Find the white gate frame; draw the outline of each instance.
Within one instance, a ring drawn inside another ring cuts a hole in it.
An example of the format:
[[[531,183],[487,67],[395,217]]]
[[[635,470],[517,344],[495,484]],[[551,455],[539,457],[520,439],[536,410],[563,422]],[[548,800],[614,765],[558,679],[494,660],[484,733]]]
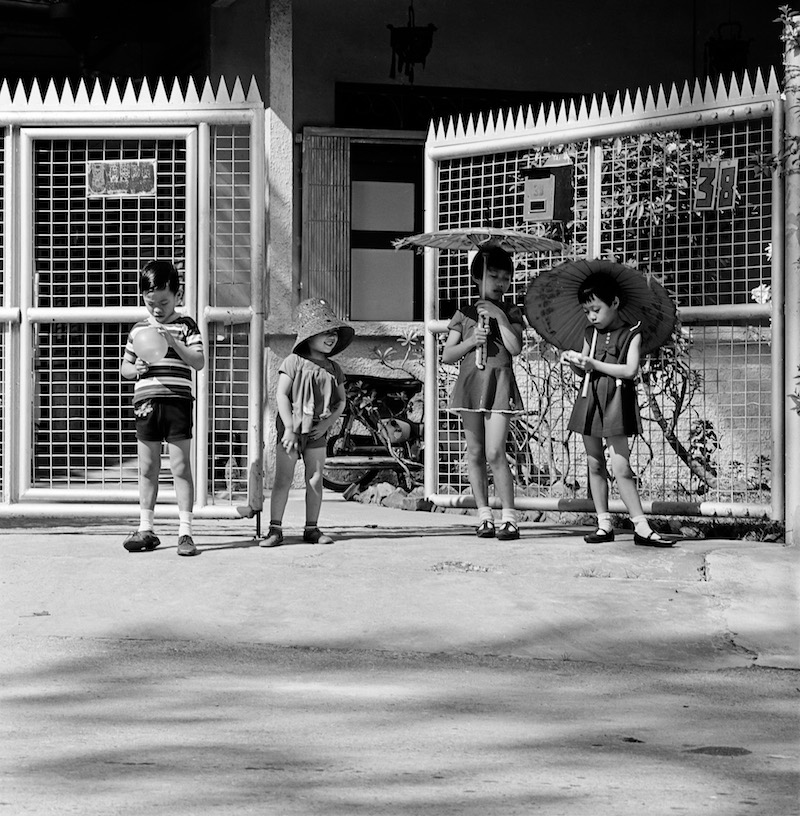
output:
[[[212,518],[259,517],[263,506],[263,374],[265,313],[263,271],[266,267],[266,191],[264,106],[253,79],[246,96],[238,78],[229,94],[223,79],[215,93],[208,80],[199,96],[192,81],[184,92],[176,80],[169,95],[160,80],[152,94],[146,83],[137,91],[129,80],[122,95],[114,82],[105,95],[97,82],[91,95],[82,81],[74,94],[67,84],[60,95],[52,81],[43,97],[36,81],[27,93],[21,82],[13,95],[4,81],[0,87],[0,127],[5,127],[4,269],[30,269],[32,198],[30,151],[23,142],[42,136],[84,135],[89,131],[115,137],[187,137],[187,163],[196,162],[198,173],[187,172],[187,184],[198,179],[198,189],[187,189],[187,221],[196,221],[198,235],[208,234],[210,212],[208,206],[210,124],[248,125],[250,139],[251,305],[237,308],[213,307],[208,304],[209,272],[208,247],[204,241],[187,242],[187,268],[196,267],[197,292],[187,292],[187,303],[197,302],[197,319],[207,352],[210,324],[249,323],[247,506],[208,504],[206,462],[208,447],[208,365],[197,376],[197,415],[193,463],[196,486],[195,515]],[[18,304],[7,277],[0,319],[6,333],[4,348],[3,440],[18,439],[17,445],[5,447],[0,517],[129,517],[136,512],[138,489],[114,490],[32,488],[30,470],[32,382],[21,375],[20,360],[32,358],[31,331],[36,322],[134,322],[147,315],[145,308],[37,308],[30,305],[30,280],[22,276]],[[174,489],[159,490],[158,516],[177,517]],[[17,148],[23,160],[16,162]]]
[[[609,104],[605,95],[549,108],[479,121],[450,120],[429,131],[425,152],[425,232],[438,228],[437,193],[438,162],[446,159],[472,157],[630,134],[680,129],[772,117],[773,156],[782,154],[784,106],[778,81],[773,71],[765,85],[760,72],[752,83],[747,75],[739,83],[734,75],[727,86],[721,80],[717,86],[686,83],[680,93],[675,86],[619,95]],[[715,502],[691,503],[643,501],[645,513],[659,515],[691,514],[705,516],[784,518],[784,430],[785,426],[784,359],[783,180],[778,166],[772,171],[772,299],[770,304],[720,307],[687,307],[679,309],[679,318],[685,324],[732,317],[770,317],[774,349],[771,357],[772,395],[772,489],[770,505]],[[437,407],[438,353],[437,335],[447,330],[447,321],[437,320],[437,250],[426,249],[424,261],[425,301],[424,306],[425,404]],[[438,409],[425,412],[425,494],[438,507],[476,507],[472,495],[439,494]],[[577,512],[593,512],[591,500],[517,496],[516,504],[519,509]],[[592,196],[590,183],[589,248],[597,237],[592,225]],[[621,500],[610,501],[611,513],[627,512]],[[491,498],[492,506],[499,507],[499,500]]]

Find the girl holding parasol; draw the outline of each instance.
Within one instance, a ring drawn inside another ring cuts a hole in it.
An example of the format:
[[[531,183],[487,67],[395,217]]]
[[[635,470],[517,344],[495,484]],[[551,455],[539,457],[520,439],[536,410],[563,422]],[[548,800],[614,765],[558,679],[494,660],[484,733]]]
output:
[[[518,306],[505,304],[502,300],[512,284],[513,264],[510,253],[496,245],[487,245],[480,249],[470,265],[470,273],[480,295],[477,300],[461,307],[450,321],[442,361],[447,364],[460,363],[459,376],[450,397],[449,410],[460,415],[466,439],[468,476],[478,509],[479,524],[475,533],[481,538],[495,537],[502,540],[519,539],[519,528],[515,506],[513,478],[506,457],[506,445],[511,416],[525,411],[512,368],[512,358],[522,350],[523,313]],[[492,511],[489,505],[487,465],[491,467],[496,491],[502,505],[501,527],[496,531]]]
[[[644,513],[630,462],[629,436],[640,434],[642,429],[634,380],[638,373],[643,345],[643,331],[648,331],[648,351],[653,350],[652,332],[658,327],[662,338],[668,335],[674,324],[674,309],[664,304],[665,321],[654,317],[655,306],[652,304],[626,320],[620,312],[626,301],[626,281],[631,285],[630,295],[640,284],[650,291],[650,299],[656,303],[668,297],[665,292],[656,290],[639,272],[615,263],[604,269],[601,262],[568,262],[563,269],[552,270],[551,275],[563,272],[562,285],[577,263],[584,276],[578,282],[574,296],[584,315],[584,336],[581,350],[565,349],[560,359],[584,378],[583,386],[577,398],[567,428],[582,435],[588,460],[589,482],[598,520],[597,530],[584,538],[590,543],[614,541],[614,532],[609,511],[609,476],[606,466],[604,444],[610,455],[610,464],[623,502],[631,515],[635,545],[671,547],[675,540],[653,531]],[[534,285],[525,298],[530,320],[533,298],[529,298]],[[566,315],[562,313],[558,319],[551,314],[551,321],[567,325]],[[531,322],[535,328],[541,326],[536,314]],[[546,278],[538,288],[543,291],[549,286]]]

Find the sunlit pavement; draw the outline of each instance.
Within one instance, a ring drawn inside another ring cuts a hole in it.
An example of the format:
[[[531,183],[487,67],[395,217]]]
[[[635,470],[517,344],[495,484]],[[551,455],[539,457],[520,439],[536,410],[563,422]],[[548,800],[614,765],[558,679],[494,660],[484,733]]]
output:
[[[637,813],[796,814],[798,809],[800,647],[796,548],[756,542],[692,540],[667,551],[635,547],[628,532],[611,544],[587,545],[581,528],[525,525],[519,542],[478,540],[470,517],[392,510],[326,496],[320,525],[338,539],[328,547],[301,544],[302,493],[289,501],[286,545],[272,549],[258,548],[253,520],[194,523],[200,557],[177,558],[174,521],[159,526],[163,546],[151,553],[127,553],[120,545],[131,523],[57,522],[47,530],[6,526],[0,544],[0,700],[0,814],[377,814],[632,814]]]

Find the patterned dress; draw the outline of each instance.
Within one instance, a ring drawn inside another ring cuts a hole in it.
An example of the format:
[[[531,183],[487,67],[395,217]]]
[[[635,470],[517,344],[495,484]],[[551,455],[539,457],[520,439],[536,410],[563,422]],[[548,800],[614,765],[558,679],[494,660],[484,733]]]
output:
[[[587,395],[582,397],[582,389],[578,393],[568,425],[568,430],[592,437],[605,438],[616,436],[633,436],[641,433],[642,429],[635,383],[632,379],[615,378],[592,370]],[[612,330],[598,330],[594,359],[611,364],[624,363],[632,340],[640,331],[638,324],[634,327],[626,325]],[[585,340],[591,346],[594,327],[588,326],[585,335]]]
[[[525,412],[521,396],[512,367],[512,355],[503,345],[497,319],[489,319],[489,335],[486,346],[486,361],[484,369],[478,369],[476,361],[476,353],[470,352],[462,359],[458,378],[451,395],[448,410],[455,413],[466,411],[483,412],[498,412],[516,414]],[[458,310],[448,324],[448,329],[458,331],[464,341],[473,336],[478,323],[477,307],[472,303]],[[506,315],[510,323],[524,326],[522,310],[518,307],[500,302],[494,302]]]

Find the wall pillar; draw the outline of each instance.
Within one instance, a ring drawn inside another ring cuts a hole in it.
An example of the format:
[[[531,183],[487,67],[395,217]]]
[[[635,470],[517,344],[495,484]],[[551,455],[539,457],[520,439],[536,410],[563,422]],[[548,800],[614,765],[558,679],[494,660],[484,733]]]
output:
[[[267,321],[265,367],[265,462],[266,484],[271,487],[274,475],[274,465],[276,402],[276,387],[280,362],[289,352],[284,335],[290,330],[294,299],[294,224],[293,62],[292,0],[270,0],[268,36],[264,44],[268,61],[268,103],[265,126],[266,185],[267,261],[264,272],[267,297]]]
[[[800,449],[800,407],[792,398],[792,394],[800,394],[800,387],[797,378],[800,373],[800,158],[793,152],[800,144],[800,49],[797,37],[787,37],[784,62],[785,68],[784,86],[785,96],[785,184],[784,305],[785,337],[775,339],[774,348],[783,348],[785,352],[784,385],[784,399],[781,408],[785,413],[785,448],[786,453],[785,500],[786,541],[791,544],[800,543],[800,464],[797,459]],[[790,24],[800,37],[800,15],[796,15]]]

